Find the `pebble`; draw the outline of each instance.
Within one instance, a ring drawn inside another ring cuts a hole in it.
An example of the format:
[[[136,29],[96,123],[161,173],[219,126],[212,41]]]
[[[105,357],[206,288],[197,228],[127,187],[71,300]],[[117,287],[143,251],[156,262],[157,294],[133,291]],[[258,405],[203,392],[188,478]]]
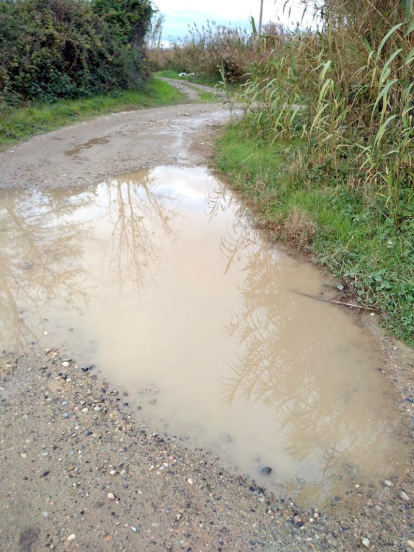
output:
[[[193,484],[193,480],[190,478],[189,477],[188,482],[191,486]]]
[[[267,466],[260,468],[260,472],[265,475],[269,475],[272,471],[272,468],[271,468]]]
[[[113,500],[115,499],[115,497],[113,493],[108,493],[108,499]]]
[[[62,361],[62,366],[65,367],[65,368],[70,366],[70,363],[66,361],[64,361],[63,363]]]
[[[69,414],[68,413],[64,413],[63,416],[63,418],[67,419],[68,417],[69,419]]]
[[[48,518],[49,515],[47,511],[45,511],[42,513],[45,518]]]
[[[403,491],[401,491],[399,495],[401,499],[407,502],[411,501],[410,500],[409,496]]]
[[[180,521],[182,518],[182,514],[180,513],[178,514],[177,514],[175,518],[177,520],[175,521]]]
[[[95,406],[97,407],[94,407],[94,411],[99,412],[101,411],[101,408],[99,406]]]
[[[67,541],[74,541],[76,539],[76,535],[75,534],[71,534],[67,539]]]
[[[389,480],[385,480],[384,483],[385,486],[389,487],[393,487],[395,485]]]
[[[84,434],[85,436],[89,436],[90,434],[90,432],[86,430],[85,429]]]
[[[362,538],[362,541],[361,541],[364,547],[369,548],[370,544],[370,540],[367,538]]]
[[[110,473],[110,475],[116,475],[116,470],[112,470],[108,473]]]
[[[408,540],[406,544],[407,544],[407,546],[413,549],[414,549],[414,541],[412,540]]]
[[[131,525],[131,529],[133,532],[137,532],[137,528],[132,526]]]

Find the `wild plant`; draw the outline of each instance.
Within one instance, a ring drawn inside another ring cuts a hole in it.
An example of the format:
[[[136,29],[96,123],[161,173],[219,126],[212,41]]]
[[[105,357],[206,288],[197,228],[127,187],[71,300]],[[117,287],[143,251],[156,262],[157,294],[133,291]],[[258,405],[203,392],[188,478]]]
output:
[[[395,227],[412,228],[414,209],[413,162],[413,65],[414,57],[413,38],[414,24],[404,21],[387,28],[388,22],[381,21],[382,35],[371,31],[364,36],[338,16],[328,18],[323,29],[318,32],[307,30],[284,31],[272,53],[250,66],[247,81],[238,99],[243,103],[248,120],[258,137],[274,141],[285,141],[287,149],[299,141],[305,153],[302,157],[304,178],[310,169],[318,167],[327,180],[347,179],[351,185],[360,187],[367,203],[380,211],[381,215],[390,219]]]

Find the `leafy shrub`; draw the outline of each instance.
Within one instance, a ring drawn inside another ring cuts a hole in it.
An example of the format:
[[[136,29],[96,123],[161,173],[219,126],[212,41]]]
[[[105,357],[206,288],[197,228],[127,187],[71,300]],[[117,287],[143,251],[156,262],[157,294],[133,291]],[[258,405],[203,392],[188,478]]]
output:
[[[0,99],[8,103],[17,104],[22,101],[35,100],[50,102],[60,98],[76,98],[117,89],[123,89],[135,86],[142,76],[144,71],[142,48],[144,36],[152,13],[152,6],[145,0],[130,0],[123,3],[119,0],[100,0],[90,3],[79,0],[25,0],[9,3],[0,1]]]

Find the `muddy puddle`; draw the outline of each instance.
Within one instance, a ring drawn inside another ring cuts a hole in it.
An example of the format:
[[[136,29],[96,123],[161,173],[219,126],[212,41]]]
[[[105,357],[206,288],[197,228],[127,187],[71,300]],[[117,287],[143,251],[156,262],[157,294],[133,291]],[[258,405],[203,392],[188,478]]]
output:
[[[19,352],[35,347],[64,346],[65,351],[80,363],[91,364],[111,383],[128,389],[130,405],[143,408],[140,413],[151,432],[169,432],[191,445],[206,448],[239,471],[250,475],[263,485],[319,503],[344,495],[348,484],[363,484],[398,475],[404,468],[408,452],[390,390],[378,371],[382,363],[373,338],[343,309],[300,294],[333,296],[332,285],[311,264],[291,257],[269,245],[250,224],[246,211],[204,168],[185,169],[163,167],[121,176],[85,189],[73,188],[40,191],[0,190],[0,348]],[[265,466],[272,469],[267,476],[260,472]]]

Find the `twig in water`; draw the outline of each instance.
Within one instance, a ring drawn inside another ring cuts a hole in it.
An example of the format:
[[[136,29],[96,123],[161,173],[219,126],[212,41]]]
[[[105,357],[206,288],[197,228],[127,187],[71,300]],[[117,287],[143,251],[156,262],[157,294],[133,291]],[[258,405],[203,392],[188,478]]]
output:
[[[361,305],[355,305],[357,304],[343,302],[331,299],[328,299],[316,296],[293,290],[289,290],[293,293],[294,293],[310,298],[324,302],[335,304],[352,308],[362,309],[371,311],[375,311],[375,309],[367,306]]]

